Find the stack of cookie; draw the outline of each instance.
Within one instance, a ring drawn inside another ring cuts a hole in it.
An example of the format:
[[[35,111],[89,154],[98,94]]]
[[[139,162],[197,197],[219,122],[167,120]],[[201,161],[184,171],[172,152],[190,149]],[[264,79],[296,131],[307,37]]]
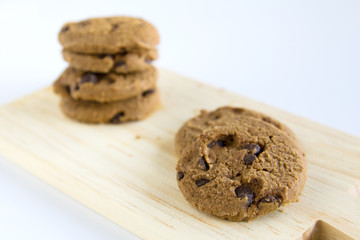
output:
[[[175,138],[175,146],[179,159],[177,166],[177,178],[179,187],[187,201],[202,211],[232,221],[248,221],[275,210],[288,203],[297,201],[306,181],[306,165],[305,156],[300,148],[293,132],[286,126],[266,115],[243,108],[223,107],[211,112],[202,111],[200,115],[189,120],[180,128]]]
[[[53,84],[55,92],[62,97],[60,105],[63,113],[69,117],[79,121],[91,123],[117,123],[142,119],[155,111],[159,104],[159,95],[156,85],[158,76],[156,68],[151,65],[152,61],[158,58],[156,46],[159,42],[159,36],[157,30],[149,23],[141,19],[128,17],[111,17],[109,18],[94,18],[79,22],[68,23],[63,26],[59,34],[59,40],[63,47],[62,53],[64,58],[70,65]]]

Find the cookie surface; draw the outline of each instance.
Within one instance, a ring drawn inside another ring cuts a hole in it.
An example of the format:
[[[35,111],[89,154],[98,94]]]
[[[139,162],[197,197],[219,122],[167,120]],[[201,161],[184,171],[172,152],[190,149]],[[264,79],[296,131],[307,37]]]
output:
[[[153,25],[146,21],[138,18],[128,17],[110,17],[106,18],[93,18],[78,22],[70,22],[65,24],[60,31],[58,36],[61,44],[65,49],[72,52],[94,54],[112,54],[122,52],[124,48],[140,48],[153,49],[159,42],[159,34]]]
[[[306,164],[304,154],[290,138],[277,128],[263,121],[252,118],[237,119],[235,125],[212,127],[201,134],[194,143],[188,146],[183,152],[177,164],[177,178],[179,187],[186,200],[200,210],[224,219],[235,221],[247,221],[268,213],[287,203],[297,201],[306,181]]]
[[[109,102],[121,100],[136,96],[144,92],[155,88],[156,83],[158,76],[156,68],[149,65],[149,69],[144,71],[126,74],[117,74],[113,73],[105,74],[98,74],[86,72],[71,68],[67,68],[57,80],[53,83],[55,93],[56,93],[62,96],[67,96],[70,94],[71,98],[78,100],[82,100],[102,102]]]
[[[128,73],[132,72],[143,71],[149,69],[152,61],[158,59],[158,53],[156,49],[130,49],[114,55],[106,54],[84,54],[72,52],[65,50],[62,51],[62,54],[65,61],[69,62],[71,67],[79,70],[100,73],[106,73],[110,72],[121,73]]]
[[[175,137],[175,149],[178,156],[184,148],[190,143],[203,131],[207,128],[213,126],[226,124],[230,123],[235,119],[243,117],[252,117],[261,120],[270,124],[276,127],[293,139],[296,140],[295,134],[287,127],[281,123],[264,114],[247,109],[243,108],[229,107],[221,107],[213,111],[208,112],[203,109],[199,115],[193,118],[192,118],[183,124],[183,125],[178,131]]]
[[[60,108],[65,115],[77,121],[89,123],[119,123],[131,121],[144,119],[159,107],[159,95],[156,89],[154,91],[124,100],[107,103],[101,103],[90,101],[78,101],[68,97],[62,97],[60,104]]]

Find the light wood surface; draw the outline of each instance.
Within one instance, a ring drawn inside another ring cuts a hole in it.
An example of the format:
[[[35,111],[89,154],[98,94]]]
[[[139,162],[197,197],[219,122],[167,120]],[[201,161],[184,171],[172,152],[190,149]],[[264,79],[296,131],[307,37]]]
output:
[[[244,97],[211,87],[162,69],[160,73],[159,86],[163,103],[161,109],[144,121],[117,125],[92,125],[77,123],[63,116],[58,107],[59,99],[48,89],[40,91],[0,108],[0,154],[6,157],[51,185],[119,225],[145,239],[297,239],[317,221],[322,220],[355,239],[360,239],[360,139]],[[223,105],[230,105],[246,107],[266,113],[287,124],[297,135],[308,159],[308,179],[299,203],[291,203],[277,211],[250,222],[231,222],[219,219],[200,212],[185,201],[177,187],[175,167],[177,161],[173,145],[174,135],[182,123],[202,109],[212,109]]]

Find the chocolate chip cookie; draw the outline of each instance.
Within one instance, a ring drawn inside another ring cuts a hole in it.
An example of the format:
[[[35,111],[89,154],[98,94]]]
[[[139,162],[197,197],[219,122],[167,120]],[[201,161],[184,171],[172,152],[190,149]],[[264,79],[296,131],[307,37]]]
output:
[[[136,120],[140,120],[145,118],[159,107],[159,94],[156,88],[152,90],[146,91],[139,95],[125,100],[106,103],[100,103],[92,101],[87,101],[75,100],[70,97],[62,97],[60,104],[61,109],[66,116],[79,121],[89,123],[121,123]]]
[[[113,55],[109,54],[84,54],[72,52],[64,49],[62,52],[63,57],[68,63],[69,61],[71,67],[79,70],[86,71],[101,73],[115,72],[116,73],[128,73],[142,71],[147,70],[151,67],[150,63],[158,58],[158,54],[157,49],[131,49]]]
[[[84,100],[102,102],[100,103],[123,100],[138,95],[148,90],[154,89],[155,87],[158,76],[156,68],[149,65],[149,69],[144,71],[125,74],[118,74],[114,73],[102,74],[87,72],[71,68],[66,69],[54,84],[54,92],[62,96],[66,96],[70,95],[74,100]]]
[[[264,114],[247,109],[243,108],[229,107],[221,107],[213,111],[208,112],[203,109],[199,115],[193,118],[184,123],[184,125],[180,128],[175,137],[175,149],[177,154],[179,155],[183,149],[197,137],[202,131],[211,126],[221,125],[225,125],[234,120],[239,118],[246,117],[252,117],[261,120],[270,124],[281,130],[291,138],[296,140],[295,134],[287,127],[281,123],[274,119]]]
[[[289,136],[279,129],[268,123],[254,118],[241,118],[234,120],[234,125],[211,127],[203,132],[196,140],[183,151],[177,165],[177,178],[179,187],[186,200],[200,210],[224,219],[235,221],[247,221],[268,213],[288,203],[297,201],[306,181],[306,163],[304,154]]]
[[[138,18],[128,17],[109,17],[105,18],[93,18],[83,21],[66,23],[59,32],[59,40],[63,48],[71,52],[89,54],[114,54],[129,50],[130,49],[140,49],[138,48],[153,49],[159,42],[159,34],[153,25],[146,21]]]

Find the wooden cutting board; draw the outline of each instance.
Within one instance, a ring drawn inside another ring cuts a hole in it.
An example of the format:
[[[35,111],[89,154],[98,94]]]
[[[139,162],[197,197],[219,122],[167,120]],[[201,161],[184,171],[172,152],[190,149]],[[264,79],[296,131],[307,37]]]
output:
[[[59,99],[52,92],[50,88],[38,92],[4,106],[0,107],[0,153],[17,164],[51,185],[119,225],[144,239],[299,239],[305,231],[311,232],[325,236],[341,236],[341,239],[360,239],[360,139],[355,137],[234,94],[205,85],[165,70],[161,70],[159,84],[163,103],[161,109],[144,121],[117,125],[91,125],[78,123],[63,116],[58,107]],[[201,108],[212,109],[222,105],[232,105],[245,107],[266,113],[282,121],[292,128],[297,135],[308,159],[308,179],[299,203],[291,203],[277,211],[250,222],[231,222],[219,219],[200,212],[185,201],[177,187],[175,166],[177,159],[174,152],[173,141],[174,135],[183,122],[198,113]]]

